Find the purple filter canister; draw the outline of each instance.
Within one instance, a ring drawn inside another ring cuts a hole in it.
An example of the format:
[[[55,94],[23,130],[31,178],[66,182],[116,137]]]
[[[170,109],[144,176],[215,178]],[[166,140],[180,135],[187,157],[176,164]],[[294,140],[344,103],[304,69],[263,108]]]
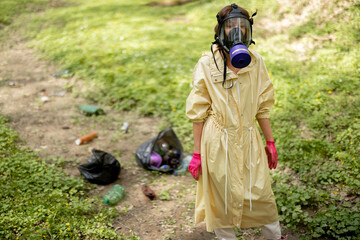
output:
[[[248,48],[244,45],[239,45],[241,44],[233,46],[230,50],[230,55],[231,63],[234,67],[239,68],[243,68],[249,65],[251,61],[251,57]]]

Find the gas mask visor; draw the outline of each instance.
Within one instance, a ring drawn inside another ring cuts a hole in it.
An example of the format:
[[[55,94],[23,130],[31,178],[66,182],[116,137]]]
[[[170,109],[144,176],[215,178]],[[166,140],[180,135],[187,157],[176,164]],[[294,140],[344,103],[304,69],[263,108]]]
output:
[[[225,51],[229,53],[230,55],[232,65],[237,68],[243,68],[250,64],[251,58],[248,48],[252,41],[252,30],[250,22],[247,18],[239,17],[233,17],[231,18],[225,19],[220,27],[218,34],[219,40]]]

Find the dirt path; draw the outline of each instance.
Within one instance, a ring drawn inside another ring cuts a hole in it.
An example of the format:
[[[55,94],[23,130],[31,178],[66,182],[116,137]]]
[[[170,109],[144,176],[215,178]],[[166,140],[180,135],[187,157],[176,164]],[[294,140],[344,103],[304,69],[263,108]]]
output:
[[[0,105],[1,113],[11,119],[11,127],[17,131],[25,145],[38,152],[40,157],[44,159],[54,158],[58,161],[64,161],[64,170],[74,177],[81,177],[76,166],[86,162],[91,153],[92,148],[103,150],[112,154],[120,161],[122,168],[119,178],[115,183],[121,184],[126,190],[126,198],[116,206],[120,213],[114,225],[118,233],[124,233],[129,236],[133,233],[143,239],[188,239],[207,240],[216,239],[214,234],[205,231],[205,225],[193,226],[193,216],[196,184],[190,175],[180,176],[157,174],[143,170],[135,163],[134,154],[138,146],[143,142],[153,137],[158,133],[160,120],[155,118],[140,117],[135,114],[113,111],[110,106],[101,106],[106,112],[106,116],[86,117],[78,111],[77,106],[81,104],[91,104],[81,97],[81,80],[75,79],[54,78],[52,74],[60,70],[51,63],[38,59],[39,54],[26,47],[22,40],[12,39],[11,44],[4,44],[0,52]],[[158,199],[154,201],[148,200],[141,192],[141,183],[147,183],[157,194],[164,192],[165,200]],[[94,130],[99,133],[99,137],[90,143],[79,146],[75,145],[75,141],[78,137]],[[113,184],[106,186],[96,186],[91,195],[102,196]],[[244,239],[264,239],[252,230],[243,231]],[[121,132],[121,126],[124,121],[130,122],[129,132],[125,134]],[[40,99],[46,95],[50,101],[44,102]]]

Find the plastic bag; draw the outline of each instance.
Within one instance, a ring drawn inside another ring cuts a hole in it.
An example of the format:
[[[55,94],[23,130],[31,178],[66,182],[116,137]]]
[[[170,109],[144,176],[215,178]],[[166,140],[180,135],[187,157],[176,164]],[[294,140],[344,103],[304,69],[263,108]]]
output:
[[[150,158],[153,151],[161,154],[162,151],[161,146],[164,142],[168,144],[170,150],[177,151],[178,153],[179,164],[181,164],[181,161],[183,153],[183,149],[182,145],[172,128],[167,128],[159,133],[157,136],[149,140],[140,145],[137,150],[135,155],[136,161],[138,165],[145,169],[150,170],[164,172],[171,172],[177,168],[170,167],[170,169],[164,170],[161,166],[157,167],[150,164]]]
[[[120,164],[117,159],[110,154],[100,150],[92,149],[93,156],[88,159],[88,163],[80,165],[78,168],[80,172],[88,181],[92,183],[104,185],[109,184],[113,182],[117,179],[120,172],[121,168]]]

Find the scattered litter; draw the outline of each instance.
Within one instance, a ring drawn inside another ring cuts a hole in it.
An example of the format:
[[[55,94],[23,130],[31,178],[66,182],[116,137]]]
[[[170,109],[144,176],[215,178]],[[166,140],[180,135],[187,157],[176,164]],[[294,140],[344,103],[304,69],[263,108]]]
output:
[[[41,96],[41,101],[44,102],[48,102],[49,101],[49,97],[47,96],[43,96],[42,98]]]
[[[123,133],[127,133],[128,132],[129,124],[128,122],[124,122],[122,125],[121,130]]]
[[[9,84],[7,85],[11,86],[15,86],[15,82],[11,81],[7,83]]]
[[[53,77],[57,78],[62,77],[71,77],[72,75],[70,71],[68,70],[64,70],[57,72],[53,74]]]
[[[80,165],[78,168],[80,172],[88,181],[92,183],[104,185],[109,184],[117,180],[119,174],[121,169],[121,166],[118,160],[110,154],[106,152],[96,149],[92,149],[93,156],[91,156],[87,163]]]
[[[83,114],[88,116],[93,115],[101,115],[105,114],[104,110],[99,107],[98,107],[94,105],[81,105],[80,104],[79,109]]]
[[[121,185],[117,184],[116,184],[104,195],[103,199],[104,203],[111,205],[114,205],[119,202],[124,198],[125,193],[124,189]]]
[[[62,129],[67,130],[71,128],[68,126],[63,126]]]
[[[156,195],[152,189],[148,186],[145,184],[143,184],[142,187],[142,191],[146,197],[147,196],[150,200],[154,200],[156,199]]]
[[[74,142],[78,145],[80,145],[86,143],[90,141],[98,136],[97,132],[94,131],[90,133],[81,137]]]

